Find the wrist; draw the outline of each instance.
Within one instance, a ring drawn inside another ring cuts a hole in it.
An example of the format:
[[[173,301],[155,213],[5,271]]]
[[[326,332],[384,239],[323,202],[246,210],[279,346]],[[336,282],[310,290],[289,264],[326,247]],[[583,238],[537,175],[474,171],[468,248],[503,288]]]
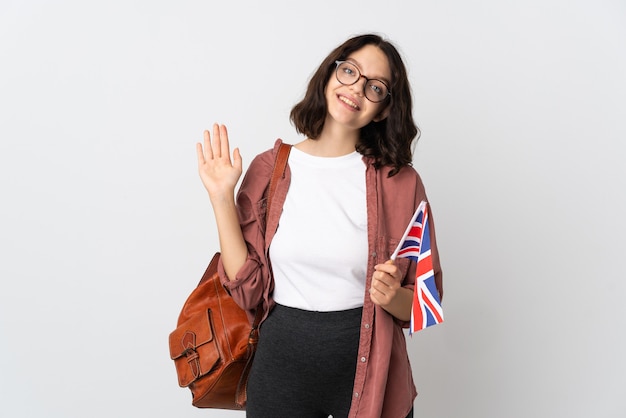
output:
[[[234,191],[221,191],[219,192],[209,192],[209,198],[213,206],[235,206]]]

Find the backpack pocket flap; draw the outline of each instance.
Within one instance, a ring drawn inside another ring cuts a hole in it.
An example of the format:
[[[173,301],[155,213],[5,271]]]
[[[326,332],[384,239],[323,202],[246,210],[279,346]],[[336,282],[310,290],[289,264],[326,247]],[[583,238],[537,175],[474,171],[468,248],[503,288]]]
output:
[[[214,367],[220,358],[219,351],[214,336],[212,322],[211,310],[209,309],[193,316],[174,330],[169,337],[170,357],[174,360],[177,371],[179,383],[180,387],[186,387],[202,376],[210,372]]]

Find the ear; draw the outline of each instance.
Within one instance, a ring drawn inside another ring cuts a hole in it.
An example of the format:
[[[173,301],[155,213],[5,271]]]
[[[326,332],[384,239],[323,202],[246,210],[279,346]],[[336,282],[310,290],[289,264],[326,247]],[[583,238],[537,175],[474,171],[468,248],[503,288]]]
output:
[[[383,120],[389,115],[390,111],[390,107],[388,104],[380,113],[373,118],[374,123],[375,122],[379,122]]]

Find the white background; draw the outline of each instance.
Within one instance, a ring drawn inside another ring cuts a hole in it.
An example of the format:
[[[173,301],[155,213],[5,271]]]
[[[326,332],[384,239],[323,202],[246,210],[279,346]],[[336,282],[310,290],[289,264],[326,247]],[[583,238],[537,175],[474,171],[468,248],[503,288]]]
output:
[[[417,334],[408,341],[418,392],[415,416],[433,418],[626,417],[625,266],[624,248],[626,103],[626,4],[620,0],[338,1],[102,1],[0,1],[0,415],[4,417],[236,417],[242,413],[193,409],[189,391],[178,387],[167,341],[185,298],[195,286],[217,245],[211,207],[196,172],[195,143],[215,120],[229,125],[232,142],[241,148],[245,164],[280,137],[291,143],[298,140],[288,120],[289,109],[301,98],[310,75],[331,49],[353,34],[373,31],[384,35],[397,44],[408,66],[414,91],[415,117],[424,133],[416,149],[415,165],[424,178],[435,215],[444,273],[446,322]]]

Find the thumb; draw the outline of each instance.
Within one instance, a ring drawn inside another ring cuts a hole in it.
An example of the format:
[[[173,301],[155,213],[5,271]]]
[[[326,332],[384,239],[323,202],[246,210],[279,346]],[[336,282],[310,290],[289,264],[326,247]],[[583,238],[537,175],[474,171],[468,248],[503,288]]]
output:
[[[240,153],[239,148],[235,148],[233,154],[233,165],[237,170],[242,171],[243,166],[242,162],[242,158]]]

